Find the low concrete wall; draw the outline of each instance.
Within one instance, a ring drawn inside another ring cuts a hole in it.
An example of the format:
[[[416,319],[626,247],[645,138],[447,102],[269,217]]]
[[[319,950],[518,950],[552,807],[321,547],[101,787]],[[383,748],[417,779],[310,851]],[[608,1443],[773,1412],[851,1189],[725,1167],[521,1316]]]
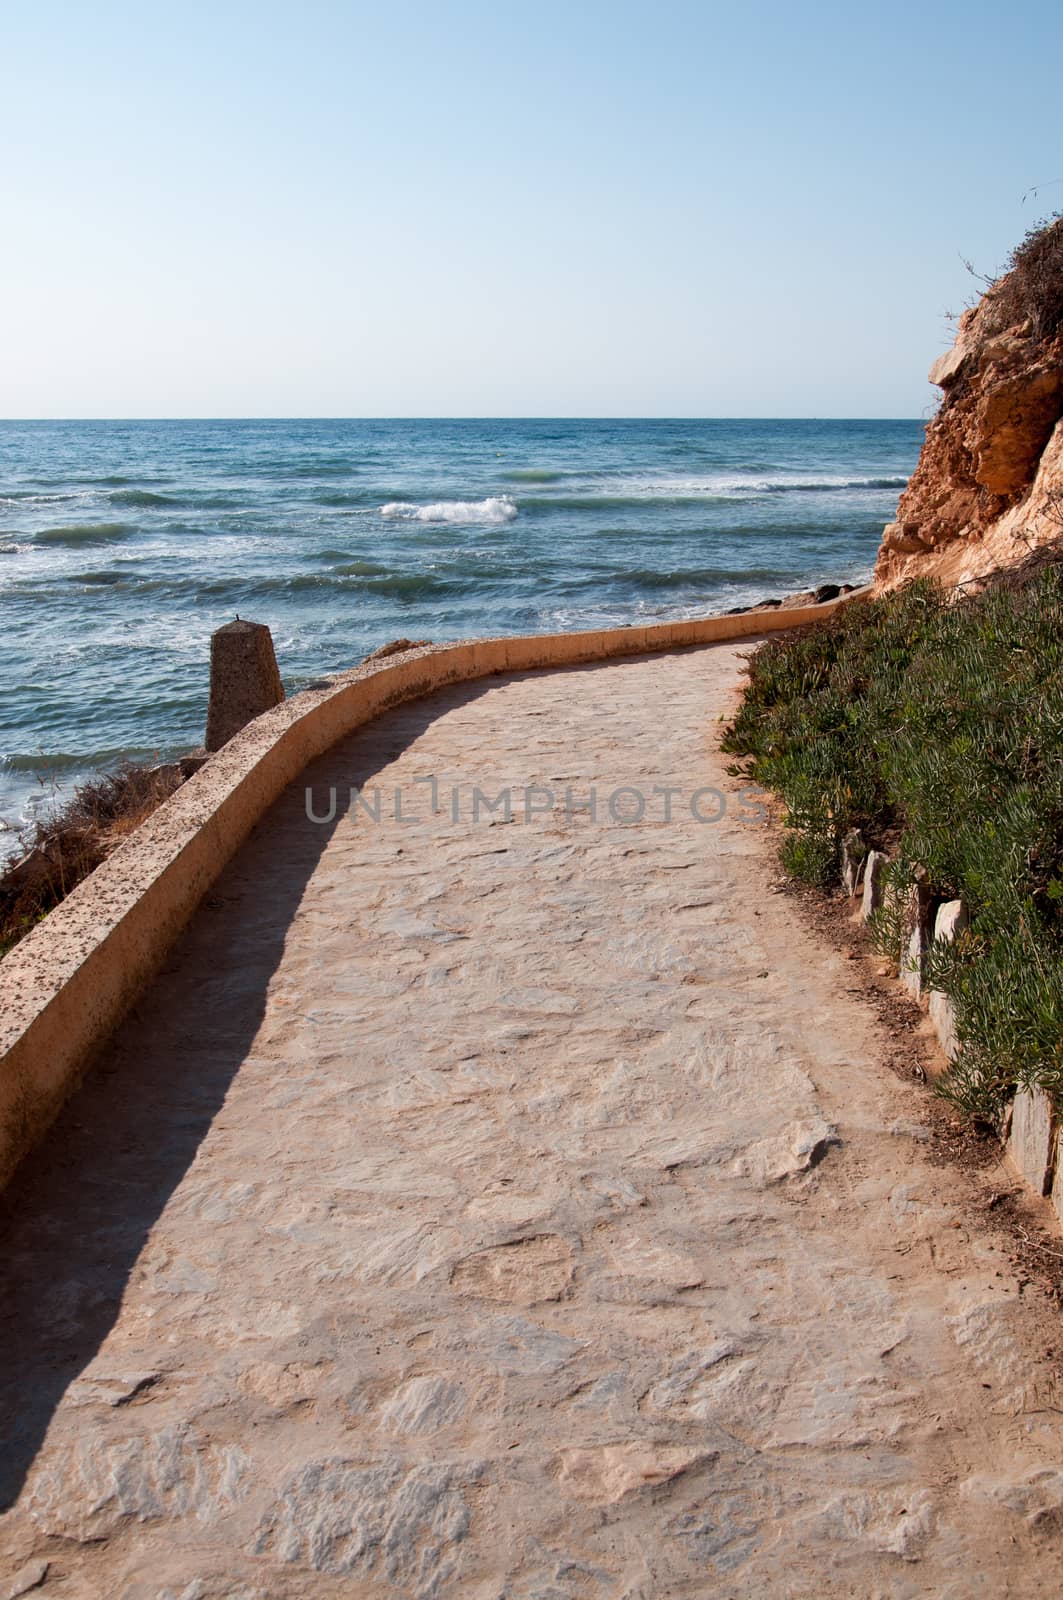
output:
[[[386,709],[450,684],[514,670],[558,667],[757,636],[824,620],[858,594],[818,605],[601,631],[491,639],[416,649],[351,670],[266,712],[242,730],[0,963],[0,1183],[6,1182],[19,1160],[46,1129],[70,1091],[159,967],[205,893],[262,815],[309,761]]]

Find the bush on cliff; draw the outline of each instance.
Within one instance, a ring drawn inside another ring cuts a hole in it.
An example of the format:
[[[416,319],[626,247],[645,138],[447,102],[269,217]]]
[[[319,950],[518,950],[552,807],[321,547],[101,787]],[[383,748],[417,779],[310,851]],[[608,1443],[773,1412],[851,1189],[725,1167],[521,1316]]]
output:
[[[961,1056],[945,1081],[945,1091],[974,1114],[994,1116],[1012,1085],[1040,1085],[1063,1104],[1063,565],[1053,564],[960,600],[924,582],[846,610],[824,625],[765,645],[753,656],[745,702],[724,740],[724,749],[746,758],[745,770],[784,798],[788,812],[784,862],[797,876],[824,887],[838,879],[841,839],[855,826],[869,846],[891,849],[899,878],[921,864],[931,896],[938,900],[963,899],[971,924],[955,943],[932,948],[930,980],[956,1004]]]
[[[1063,215],[1032,227],[1012,253],[1005,274],[992,285],[989,294],[989,324],[994,332],[1029,320],[1032,335],[1039,341],[1051,340],[1063,325]]]

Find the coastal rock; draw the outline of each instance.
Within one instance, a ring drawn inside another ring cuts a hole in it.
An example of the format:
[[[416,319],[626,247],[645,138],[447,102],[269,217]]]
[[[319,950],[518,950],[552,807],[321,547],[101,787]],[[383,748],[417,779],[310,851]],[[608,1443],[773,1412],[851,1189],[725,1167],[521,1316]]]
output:
[[[947,388],[960,374],[966,362],[969,352],[958,340],[951,349],[935,360],[928,373],[928,381],[936,386]]]
[[[902,555],[907,555],[926,550],[929,546],[914,532],[908,532],[900,522],[893,522],[886,525],[883,534],[883,549]]]
[[[919,463],[899,502],[896,519],[885,527],[875,574],[875,593],[886,592],[915,577],[930,576],[948,586],[975,581],[1028,558],[1032,549],[1063,539],[1063,329],[1057,317],[1063,266],[1063,222],[1062,218],[1016,252],[1015,264],[960,320],[953,348],[935,360],[928,377],[944,391],[940,408],[928,426]]]
[[[1012,497],[1029,485],[1063,406],[1063,364],[1053,360],[988,383],[977,410],[971,436],[975,481],[995,496]]]
[[[370,662],[386,658],[409,650],[427,645],[432,642],[427,639],[420,639],[414,640],[404,637],[400,637],[377,648],[363,657],[363,662]]]
[[[16,1600],[43,1585],[50,1570],[50,1562],[43,1560],[35,1560],[22,1567],[16,1574],[4,1591],[4,1600]]]

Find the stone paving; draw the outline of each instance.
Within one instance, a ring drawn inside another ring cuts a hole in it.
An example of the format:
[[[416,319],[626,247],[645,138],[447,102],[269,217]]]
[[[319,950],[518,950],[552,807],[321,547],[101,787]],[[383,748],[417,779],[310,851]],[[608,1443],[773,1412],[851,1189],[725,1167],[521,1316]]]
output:
[[[162,975],[4,1201],[3,1414],[16,1420],[0,1460],[2,1592],[150,1600],[280,1600],[341,1596],[539,1600],[655,1600],[659,1596],[1057,1597],[1063,1587],[1059,1402],[1039,1312],[1021,1301],[1005,1257],[963,1219],[953,1174],[929,1162],[920,1095],[880,1069],[875,1020],[838,954],[819,948],[768,884],[774,874],[768,832],[713,748],[740,679],[741,649],[721,645],[594,667],[496,677],[395,710],[327,754],[284,796],[224,874]],[[474,785],[492,799],[509,785],[514,817],[471,806]]]

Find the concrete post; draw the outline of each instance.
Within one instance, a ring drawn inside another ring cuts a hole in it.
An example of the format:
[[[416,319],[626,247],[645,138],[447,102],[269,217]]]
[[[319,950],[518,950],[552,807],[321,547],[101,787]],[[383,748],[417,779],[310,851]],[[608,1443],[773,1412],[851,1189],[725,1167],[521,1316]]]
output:
[[[1053,1186],[1053,1160],[1055,1152],[1055,1130],[1052,1104],[1045,1092],[1039,1089],[1020,1089],[1015,1094],[1012,1106],[1007,1153],[1024,1179],[1039,1196],[1049,1193]]]
[[[882,904],[884,872],[888,864],[887,854],[872,849],[868,854],[864,868],[862,909],[860,913],[866,922]]]
[[[903,933],[900,972],[901,980],[915,1001],[921,998],[929,935],[930,894],[926,886],[926,869],[918,866],[915,870],[915,882],[911,885],[904,904]]]
[[[285,699],[270,631],[265,625],[238,619],[215,632],[211,639],[210,690],[205,745],[209,752],[217,751],[251,720]]]
[[[954,1061],[960,1051],[956,1035],[956,1016],[952,1002],[943,992],[931,990],[929,996],[929,1014],[945,1056]],[[938,910],[934,926],[934,942],[950,942],[966,929],[968,922],[966,910],[960,899],[943,904]]]

